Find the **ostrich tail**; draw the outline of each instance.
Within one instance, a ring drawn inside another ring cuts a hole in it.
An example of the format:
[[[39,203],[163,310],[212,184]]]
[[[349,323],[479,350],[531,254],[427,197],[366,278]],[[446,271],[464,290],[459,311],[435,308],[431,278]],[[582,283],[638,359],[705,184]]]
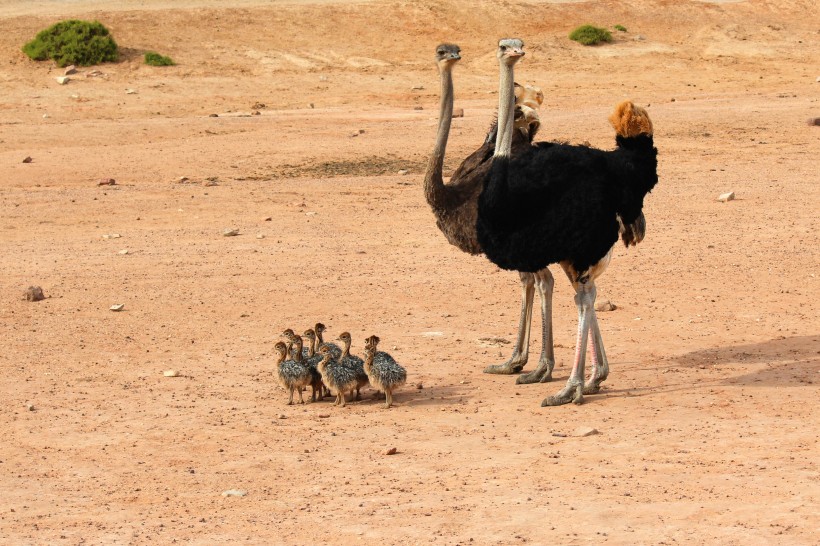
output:
[[[641,242],[644,239],[646,230],[646,222],[642,211],[636,220],[629,224],[623,224],[619,217],[621,239],[626,247],[634,246]]]
[[[635,105],[630,101],[624,101],[617,105],[614,112],[609,118],[610,122],[618,135],[622,137],[635,137],[643,134],[644,135],[653,136],[653,126],[648,114],[644,108]]]

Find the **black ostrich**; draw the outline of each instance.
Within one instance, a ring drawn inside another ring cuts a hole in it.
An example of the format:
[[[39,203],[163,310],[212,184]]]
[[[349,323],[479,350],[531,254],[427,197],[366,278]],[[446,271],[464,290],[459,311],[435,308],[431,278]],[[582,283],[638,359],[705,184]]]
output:
[[[653,143],[651,122],[645,111],[629,102],[620,103],[610,120],[617,132],[617,148],[612,151],[555,143],[539,143],[523,154],[510,157],[513,122],[513,66],[524,55],[522,42],[516,38],[499,41],[500,87],[498,130],[492,168],[479,198],[477,228],[479,242],[487,257],[501,268],[536,273],[555,263],[560,263],[573,285],[579,320],[574,366],[565,388],[543,401],[542,406],[562,405],[569,402],[582,403],[584,393],[596,393],[609,371],[594,309],[596,293],[595,279],[603,273],[610,261],[612,248],[621,234],[627,246],[642,239],[643,227],[642,207],[644,198],[657,182],[657,151]],[[584,363],[588,338],[591,342],[593,371],[589,383],[584,386]]]

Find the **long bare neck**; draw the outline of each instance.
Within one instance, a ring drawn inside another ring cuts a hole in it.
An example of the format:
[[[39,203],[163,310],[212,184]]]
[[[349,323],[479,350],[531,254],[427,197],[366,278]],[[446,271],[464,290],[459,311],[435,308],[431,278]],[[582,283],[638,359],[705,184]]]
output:
[[[321,346],[324,343],[323,338],[323,333],[322,329],[316,327],[315,331],[317,343],[317,346]]]
[[[363,367],[366,373],[369,373],[372,367],[375,353],[375,351],[365,351],[364,358],[364,362]]]
[[[446,191],[442,175],[445,152],[451,126],[454,97],[452,77],[452,66],[447,65],[442,68],[440,73],[441,87],[440,109],[438,130],[434,148],[428,164],[424,182],[424,190],[426,199],[429,205],[436,206],[440,203],[442,194]]]
[[[303,344],[300,342],[296,342],[294,348],[295,349],[293,353],[293,360],[297,362],[302,362],[302,358],[303,358],[302,352]]]
[[[513,137],[515,100],[514,87],[514,72],[513,65],[500,61],[498,130],[496,137],[496,144],[494,156],[498,157],[500,156],[509,157],[511,153],[512,142]]]
[[[347,340],[342,340],[343,344],[343,348],[342,352],[341,359],[348,358],[350,355],[350,351],[351,341]]]

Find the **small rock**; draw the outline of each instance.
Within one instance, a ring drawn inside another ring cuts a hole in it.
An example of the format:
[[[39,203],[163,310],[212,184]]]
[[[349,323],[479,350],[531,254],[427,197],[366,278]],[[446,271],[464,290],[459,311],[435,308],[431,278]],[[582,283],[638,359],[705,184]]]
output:
[[[329,418],[330,416],[330,414],[320,413],[322,414],[318,414],[318,418]]]
[[[304,213],[306,214],[304,215],[309,216],[316,216],[317,212],[313,211],[309,211]]]
[[[40,286],[29,286],[26,290],[24,296],[25,300],[32,302],[40,301],[45,299],[44,292]]]
[[[115,179],[111,178],[106,178],[98,180],[97,186],[112,186],[116,185],[116,183]]]
[[[599,434],[599,431],[597,429],[589,427],[578,427],[572,434],[572,436],[577,437],[585,437],[597,434]]]
[[[98,70],[93,70],[87,73],[84,75],[88,78],[89,77],[97,77],[105,75],[100,71]]]
[[[263,219],[263,221],[268,222],[272,221],[272,217],[268,216]]]
[[[422,390],[424,388],[422,383],[417,383],[416,385],[416,389],[418,390]]]
[[[314,103],[310,103],[308,104],[309,108],[314,109],[315,107]]]
[[[119,251],[118,254],[123,255],[127,255],[129,252],[129,250],[127,249],[123,249]]]
[[[33,161],[32,157],[28,156],[21,162],[26,163],[31,163]]]
[[[720,202],[727,202],[735,199],[735,193],[733,192],[730,192],[722,194],[716,199]]]
[[[124,304],[115,304],[109,307],[110,311],[118,312],[124,309]]]
[[[418,105],[414,107],[414,110],[418,111],[422,111],[423,109],[423,107],[419,105]]]
[[[238,236],[239,234],[239,229],[233,229],[227,228],[229,229],[225,229],[222,233],[223,236],[227,237]]]
[[[411,88],[412,91],[423,90],[425,89],[423,85],[416,85]]]
[[[26,409],[29,411],[35,411],[35,407],[33,404],[29,403],[26,404]]]
[[[224,497],[244,497],[247,495],[247,491],[243,490],[235,489],[230,489],[232,490],[227,490],[222,493],[223,498]]]
[[[265,235],[263,234],[257,234],[256,237],[258,239],[264,239],[265,237]]]
[[[387,449],[382,453],[385,455],[393,455],[397,453],[397,448],[393,447]]]
[[[218,118],[219,116],[218,114],[214,113],[210,114],[209,113],[209,117],[214,118]]]
[[[253,110],[257,110],[264,109],[266,108],[266,104],[259,102],[255,102],[251,108]]]
[[[643,36],[638,34],[639,35],[635,35],[633,38],[634,41],[641,41],[645,40],[645,36],[644,38]]]
[[[253,110],[251,114],[253,116],[260,116],[261,114],[261,112],[257,110]]]
[[[407,175],[409,171],[405,169],[400,169],[397,174],[400,175]]]
[[[63,85],[67,84],[70,80],[71,79],[67,76],[60,76],[55,78],[58,83],[58,84]]]
[[[64,75],[70,75],[76,73],[76,69],[75,65],[71,65],[67,67],[66,67],[64,71]]]
[[[125,90],[126,94],[130,94],[129,95],[133,94],[137,94],[137,91],[133,89],[130,88]]]
[[[452,114],[452,118],[463,118],[464,116],[464,112],[463,108],[455,108]]]
[[[218,180],[213,178],[209,178],[203,182],[203,186],[210,187],[219,186]]]
[[[287,419],[287,416],[284,414],[278,414],[278,419]]]
[[[166,377],[178,377],[180,373],[176,370],[167,370],[162,373]]]
[[[820,126],[820,117],[814,117],[816,118],[811,118],[806,122],[810,126]]]
[[[599,302],[595,305],[595,310],[599,312],[606,312],[616,310],[617,306],[608,300],[603,301]]]
[[[43,114],[42,117],[44,119],[48,119],[50,117],[49,114]]]
[[[104,239],[116,239],[121,238],[121,235],[117,233],[114,233],[110,234],[105,234],[101,237]]]
[[[179,183],[185,183],[189,181],[189,178],[185,176],[181,176],[177,181]]]

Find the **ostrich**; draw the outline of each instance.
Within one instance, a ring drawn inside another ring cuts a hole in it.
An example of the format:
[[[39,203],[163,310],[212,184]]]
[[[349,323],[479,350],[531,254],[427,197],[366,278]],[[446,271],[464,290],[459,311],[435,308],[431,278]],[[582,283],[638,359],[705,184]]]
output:
[[[594,308],[596,293],[595,281],[605,270],[611,259],[611,251],[620,234],[628,244],[641,238],[643,225],[641,214],[644,196],[657,184],[657,151],[654,146],[652,125],[646,111],[628,102],[619,104],[610,119],[617,133],[615,151],[604,151],[582,146],[541,143],[518,155],[513,154],[514,65],[524,55],[522,42],[516,38],[499,41],[500,88],[498,129],[492,167],[479,199],[477,229],[479,242],[486,256],[499,267],[537,274],[553,263],[559,263],[574,286],[579,318],[574,366],[565,388],[542,402],[543,407],[583,401],[583,393],[596,393],[609,372]],[[588,338],[594,347],[590,383],[584,385],[584,362]]]
[[[476,233],[479,194],[490,169],[495,143],[496,125],[491,129],[483,145],[466,159],[453,174],[449,184],[444,184],[442,172],[445,152],[450,130],[453,107],[453,93],[452,70],[461,57],[459,46],[452,44],[441,44],[436,49],[436,61],[440,72],[441,84],[440,114],[436,142],[424,178],[424,191],[426,199],[436,217],[437,225],[449,242],[464,252],[475,255],[483,252]],[[542,322],[542,350],[538,368],[533,372],[519,376],[517,383],[549,382],[554,361],[551,316],[551,301],[554,282],[548,269],[534,273],[521,272],[522,300],[517,341],[511,358],[505,363],[485,368],[486,373],[512,374],[520,372],[528,361],[529,339],[534,293],[537,288],[541,300]],[[536,109],[543,101],[543,95],[538,88],[516,86],[517,98],[522,104],[516,111],[515,127],[520,130],[513,132],[512,156],[525,152],[529,147],[540,125]]]
[[[365,344],[364,370],[370,380],[370,384],[385,393],[385,408],[391,408],[393,391],[406,383],[407,375],[406,370],[400,365],[395,360],[390,354],[377,350],[380,339],[376,335],[368,337]]]

